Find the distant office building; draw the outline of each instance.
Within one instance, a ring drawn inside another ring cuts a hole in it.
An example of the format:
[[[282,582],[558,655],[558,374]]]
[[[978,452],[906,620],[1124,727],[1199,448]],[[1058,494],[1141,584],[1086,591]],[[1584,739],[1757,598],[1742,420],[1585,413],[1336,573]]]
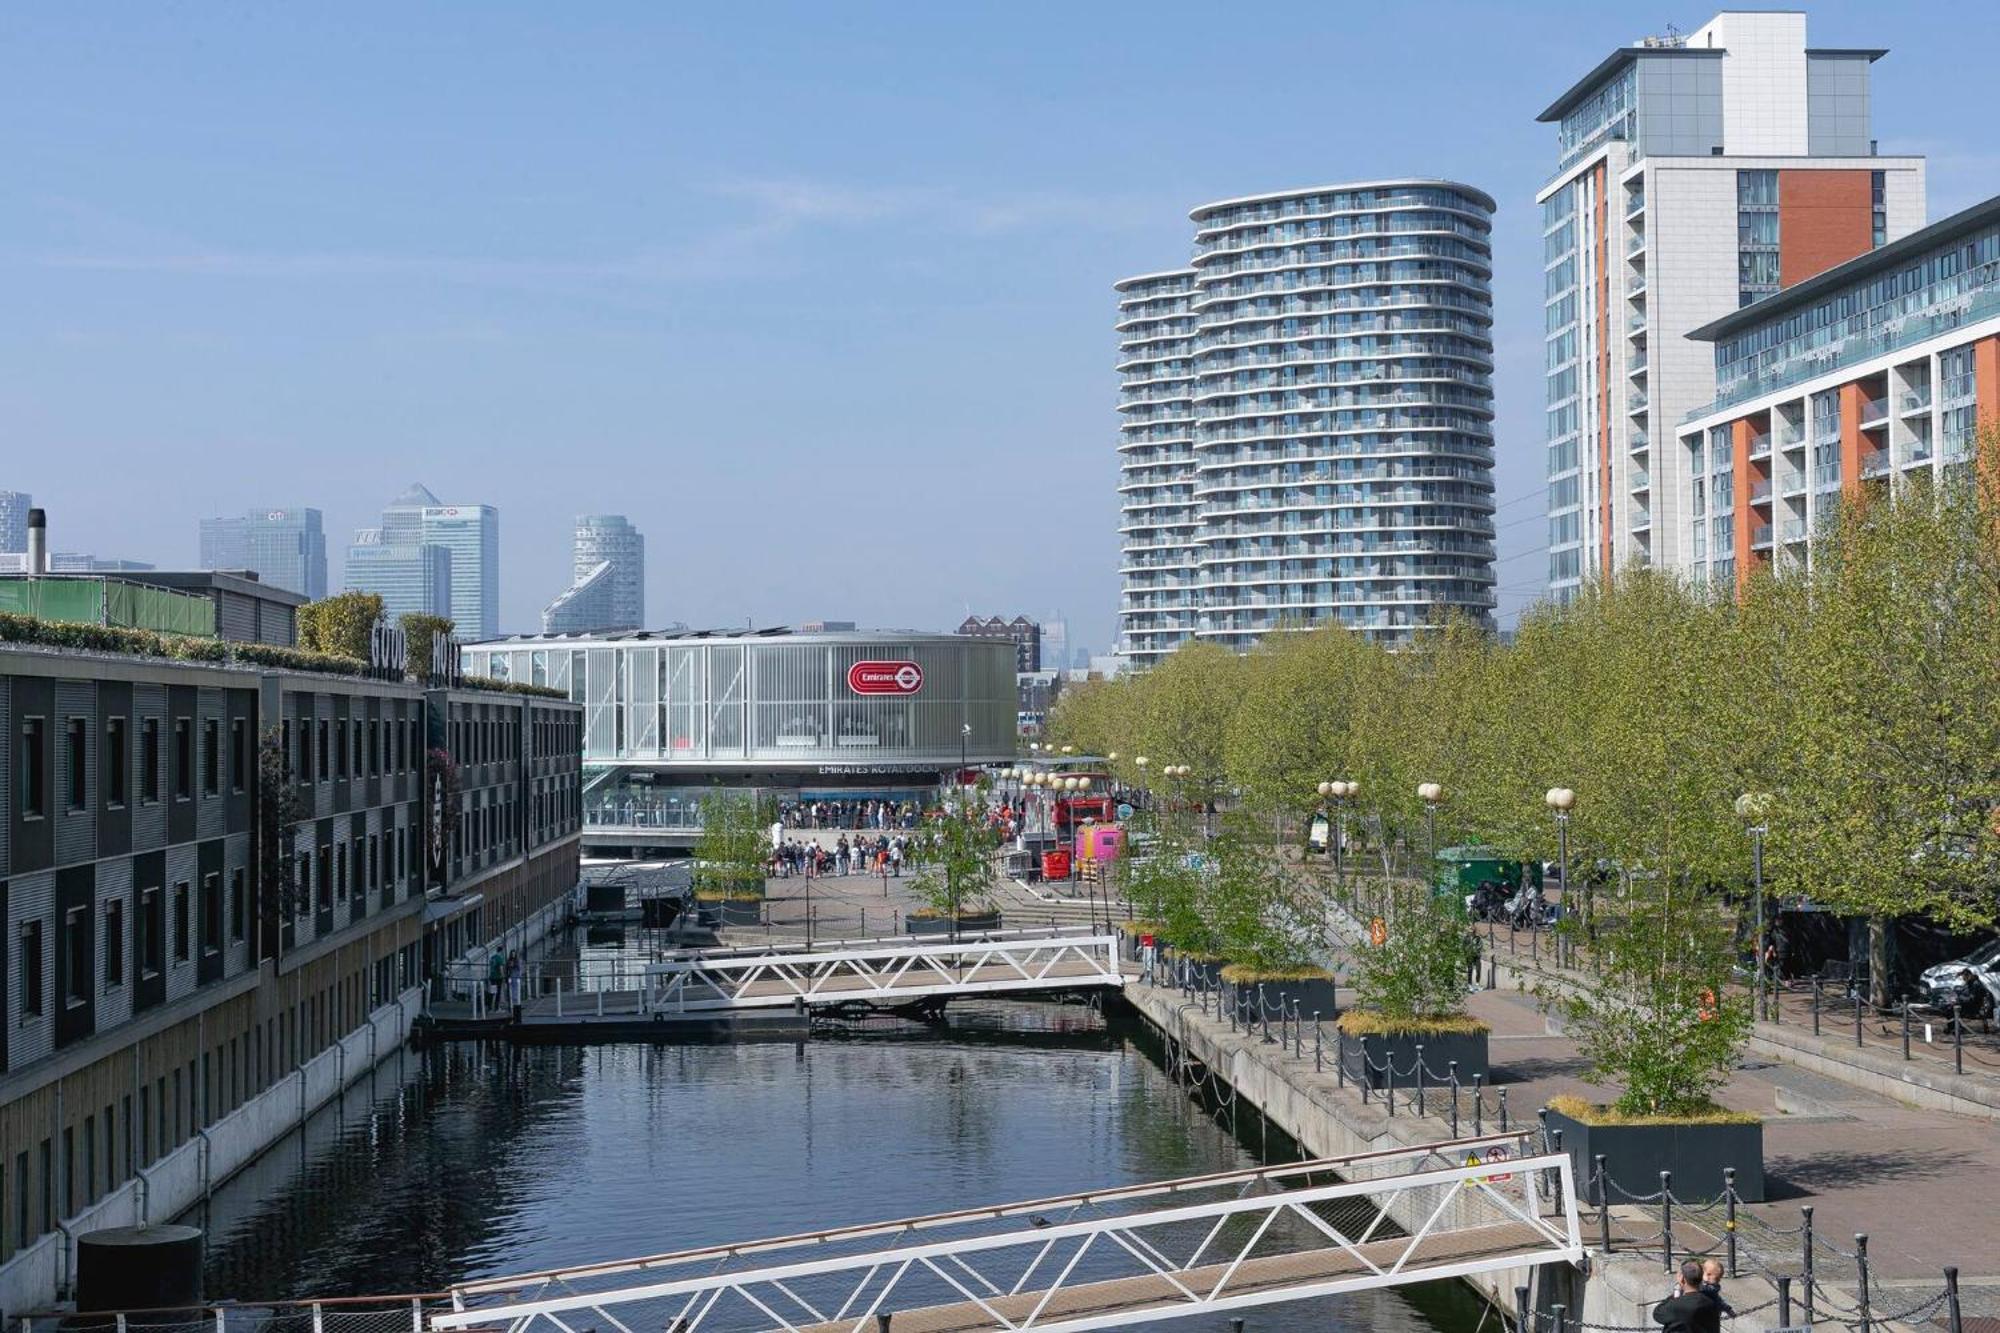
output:
[[[600,632],[641,628],[644,615],[644,537],[621,515],[590,515],[578,517],[575,530],[571,586],[543,611],[543,633]]]
[[[498,630],[498,510],[488,505],[443,503],[421,484],[409,487],[384,510],[379,544],[400,549],[426,545],[443,546],[449,553],[449,610],[438,612],[455,620],[458,633],[467,639],[496,637]],[[355,587],[351,574],[347,586]]]
[[[312,601],[325,597],[327,589],[327,558],[321,511],[308,507],[254,509],[236,517],[207,518],[200,521],[200,568],[212,570],[252,570],[267,585],[299,593]]]
[[[48,573],[140,572],[153,570],[155,566],[147,562],[99,557],[88,553],[54,552],[48,555]],[[24,551],[0,553],[0,573],[19,574],[28,572],[28,557]]]
[[[382,529],[364,529],[357,532],[355,543],[347,549],[345,590],[378,594],[382,599],[386,618],[392,623],[405,614],[418,613],[445,616],[453,616],[453,553],[442,545],[420,542],[388,542]]]
[[[1924,223],[1924,163],[1920,157],[1876,157],[1870,127],[1870,66],[1884,51],[1810,48],[1804,12],[1724,12],[1687,37],[1671,36],[1617,48],[1538,117],[1558,127],[1558,172],[1540,191],[1545,267],[1548,589],[1553,600],[1570,600],[1586,580],[1633,564],[1683,569],[1707,559],[1727,534],[1690,523],[1691,454],[1675,442],[1682,420],[1714,399],[1718,385],[1710,347],[1688,339],[1690,331],[1910,232]]]
[[[840,620],[817,620],[802,622],[797,628],[799,633],[823,633],[856,632],[857,622]]]
[[[0,554],[23,553],[27,548],[28,513],[33,504],[29,493],[0,490]]]
[[[1015,644],[1018,673],[1039,672],[1042,668],[1042,628],[1038,623],[1018,615],[1009,622],[996,616],[985,618],[968,616],[955,631],[960,636],[1009,639]]]
[[[1123,280],[1118,290],[1121,538],[1120,650],[1139,666],[1151,665],[1194,636],[1242,652],[1270,632],[1337,623],[1385,644],[1406,643],[1442,609],[1487,621],[1495,604],[1493,567],[1491,226],[1493,199],[1457,182],[1411,177],[1245,196],[1196,207],[1190,266]]]
[[[1688,474],[1685,556],[1676,567],[1698,580],[1740,589],[1753,572],[1773,565],[1810,565],[1813,535],[1842,503],[1897,494],[1912,476],[1938,477],[1972,467],[1976,434],[1981,424],[2000,422],[2000,198],[1994,198],[1873,250],[1696,329],[1690,335],[1712,354],[1717,397],[1677,426],[1673,451]]]

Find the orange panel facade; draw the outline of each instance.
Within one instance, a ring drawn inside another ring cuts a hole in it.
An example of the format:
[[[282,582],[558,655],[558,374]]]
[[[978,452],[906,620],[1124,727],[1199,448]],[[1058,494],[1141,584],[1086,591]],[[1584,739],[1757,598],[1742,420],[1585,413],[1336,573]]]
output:
[[[1792,169],[1778,171],[1780,279],[1788,287],[1872,249],[1872,171]]]
[[[1854,498],[1860,492],[1863,445],[1863,437],[1860,424],[1865,398],[1859,381],[1842,384],[1839,389],[1840,421],[1840,448],[1841,492],[1844,498]]]
[[[1732,482],[1733,502],[1732,525],[1732,550],[1738,593],[1742,592],[1747,583],[1752,565],[1752,533],[1755,517],[1751,502],[1752,478],[1749,457],[1753,423],[1747,418],[1739,418],[1731,423]]]

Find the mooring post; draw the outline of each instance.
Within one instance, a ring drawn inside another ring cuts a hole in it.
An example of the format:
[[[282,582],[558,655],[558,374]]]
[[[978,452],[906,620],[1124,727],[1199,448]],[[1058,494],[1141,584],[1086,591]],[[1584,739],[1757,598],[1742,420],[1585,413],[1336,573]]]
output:
[[[1725,1239],[1727,1258],[1727,1275],[1733,1279],[1739,1275],[1737,1233],[1737,1194],[1735,1184],[1736,1168],[1726,1166],[1723,1171],[1725,1183]]]
[[[1803,1258],[1801,1274],[1801,1282],[1805,1319],[1808,1324],[1812,1323],[1815,1316],[1814,1239],[1813,1232],[1813,1205],[1802,1206],[1802,1230]]]
[[[1963,1323],[1958,1286],[1958,1268],[1954,1266],[1946,1266],[1943,1270],[1946,1292],[1947,1326],[1949,1333],[1963,1333]]]
[[[1867,1247],[1868,1233],[1855,1233],[1859,1327],[1860,1333],[1870,1333],[1873,1327],[1870,1300],[1870,1271]]]
[[[1604,1154],[1595,1154],[1593,1158],[1592,1187],[1599,1213],[1600,1250],[1609,1255],[1611,1248],[1609,1185],[1606,1170],[1606,1158]]]
[[[1665,1269],[1670,1273],[1674,1271],[1672,1217],[1671,1171],[1663,1170],[1660,1172],[1661,1192],[1661,1202],[1663,1229],[1663,1244],[1665,1255]]]

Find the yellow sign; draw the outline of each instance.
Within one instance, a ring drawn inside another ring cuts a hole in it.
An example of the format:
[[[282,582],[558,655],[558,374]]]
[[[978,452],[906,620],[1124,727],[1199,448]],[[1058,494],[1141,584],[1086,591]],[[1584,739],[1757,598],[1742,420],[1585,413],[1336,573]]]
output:
[[[1372,945],[1379,948],[1386,944],[1387,936],[1387,930],[1385,920],[1377,915],[1372,921],[1369,930],[1369,937]]]

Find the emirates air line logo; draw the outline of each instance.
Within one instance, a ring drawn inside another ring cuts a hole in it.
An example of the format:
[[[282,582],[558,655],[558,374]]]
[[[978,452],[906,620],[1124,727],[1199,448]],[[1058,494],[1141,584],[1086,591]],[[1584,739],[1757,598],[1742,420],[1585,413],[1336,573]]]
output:
[[[924,679],[922,668],[912,661],[876,661],[862,660],[852,664],[846,673],[849,690],[858,695],[914,695],[921,690]]]

